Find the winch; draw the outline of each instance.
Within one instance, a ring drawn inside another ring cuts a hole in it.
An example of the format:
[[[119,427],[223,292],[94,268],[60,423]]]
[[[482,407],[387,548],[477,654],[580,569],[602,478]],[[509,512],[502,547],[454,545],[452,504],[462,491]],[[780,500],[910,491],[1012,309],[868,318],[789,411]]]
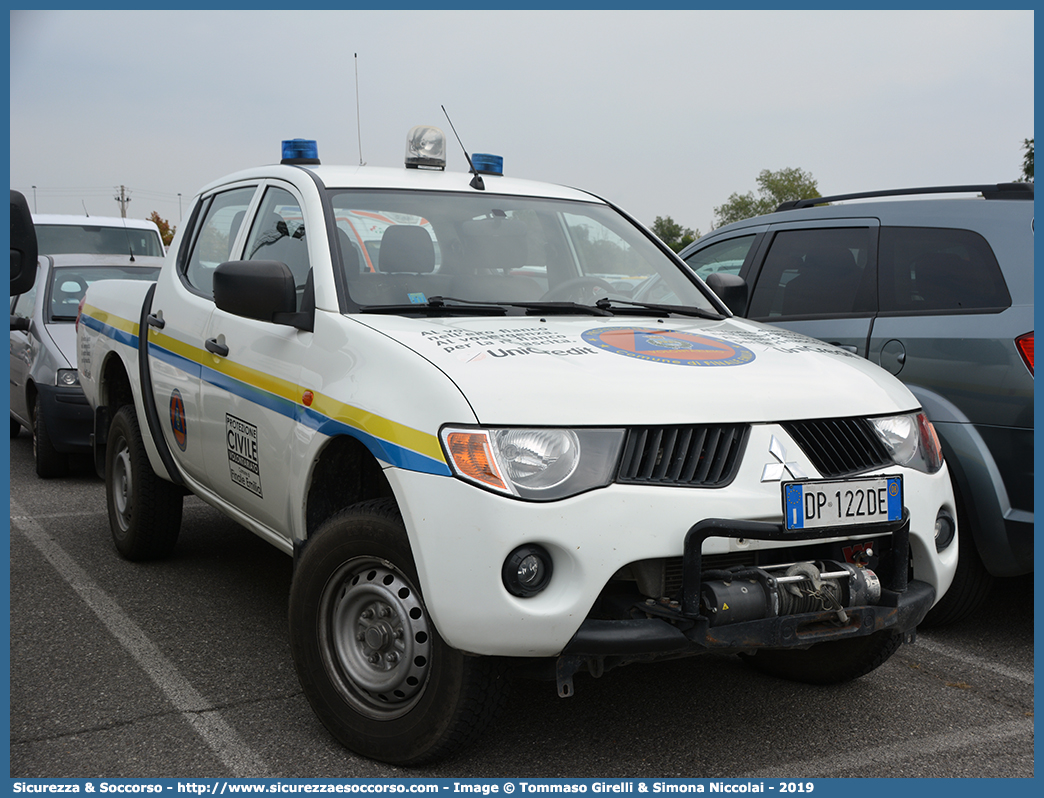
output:
[[[730,569],[705,571],[702,575],[700,598],[700,614],[706,617],[711,627],[781,616],[824,611],[835,611],[841,624],[849,620],[844,608],[860,605],[875,605],[881,600],[881,582],[873,570],[847,563],[825,560],[812,562],[800,562],[764,567],[738,567]]]

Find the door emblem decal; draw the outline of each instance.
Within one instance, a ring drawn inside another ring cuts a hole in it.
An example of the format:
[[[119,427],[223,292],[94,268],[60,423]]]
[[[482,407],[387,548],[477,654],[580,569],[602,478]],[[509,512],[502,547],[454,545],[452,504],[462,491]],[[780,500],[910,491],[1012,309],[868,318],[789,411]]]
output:
[[[185,452],[187,444],[187,422],[184,402],[179,390],[174,389],[171,395],[169,406],[169,410],[171,426],[174,439],[180,450]]]

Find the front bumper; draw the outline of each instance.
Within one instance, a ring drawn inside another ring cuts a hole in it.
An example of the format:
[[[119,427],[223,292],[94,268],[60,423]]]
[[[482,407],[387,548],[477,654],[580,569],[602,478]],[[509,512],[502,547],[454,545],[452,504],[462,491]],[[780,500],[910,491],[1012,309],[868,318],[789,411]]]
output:
[[[606,597],[622,587],[638,598],[676,597],[677,573],[681,566],[687,532],[702,519],[733,519],[724,524],[763,523],[776,530],[782,521],[781,483],[761,482],[764,458],[746,457],[733,484],[719,489],[689,489],[617,484],[554,502],[525,502],[497,495],[456,479],[391,468],[385,471],[402,511],[426,605],[442,638],[452,647],[469,654],[523,658],[559,657],[589,619],[619,620],[633,617],[617,607],[604,607]],[[702,544],[703,565],[718,569],[726,562],[761,564],[819,559],[852,563],[854,549],[884,540],[878,529],[847,527],[813,534],[810,530],[760,539],[748,534],[713,534]],[[957,565],[957,544],[938,553],[934,541],[934,522],[941,509],[954,514],[950,475],[945,468],[931,475],[908,469],[886,469],[904,476],[905,503],[910,519],[908,538],[912,578],[933,586],[936,599],[947,590]],[[553,559],[554,576],[545,591],[525,599],[509,594],[502,580],[502,566],[510,553],[525,543],[542,546]],[[753,427],[747,451],[768,451],[770,435],[777,436],[788,450],[799,448],[780,427]],[[669,580],[661,586],[647,583],[638,571],[654,561]],[[872,560],[869,567],[877,571],[881,566]]]
[[[915,629],[935,601],[935,587],[923,581],[908,580],[909,534],[909,514],[901,522],[865,528],[880,535],[891,534],[891,545],[880,567],[882,579],[880,600],[875,603],[844,607],[844,621],[835,610],[776,616],[715,626],[701,608],[702,544],[709,536],[767,540],[785,540],[794,536],[778,524],[709,519],[692,526],[686,537],[683,570],[682,600],[676,604],[648,603],[634,613],[648,616],[617,619],[586,619],[562,652],[565,657],[616,657],[623,660],[727,650],[803,647],[816,643],[868,635],[889,629],[905,633]],[[836,535],[837,529],[824,529],[811,536],[807,530],[802,533],[803,539]],[[770,588],[776,585],[769,577]]]
[[[93,430],[93,414],[83,391],[79,386],[71,387],[39,385],[40,410],[43,414],[48,435],[55,450],[64,453],[89,453],[91,449],[90,437]]]

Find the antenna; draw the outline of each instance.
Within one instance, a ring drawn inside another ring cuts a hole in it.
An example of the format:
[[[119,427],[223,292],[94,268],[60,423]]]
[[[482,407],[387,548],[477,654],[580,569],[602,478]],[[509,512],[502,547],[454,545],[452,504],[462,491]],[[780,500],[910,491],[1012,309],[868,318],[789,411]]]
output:
[[[361,123],[359,97],[358,66],[358,60],[357,53],[354,54],[355,64],[356,100],[357,108],[357,134],[359,149],[359,162],[360,166],[366,165],[362,157],[361,138]]]
[[[456,131],[451,119],[445,109],[444,105],[440,105],[449,123],[451,128],[461,147],[469,166],[470,171],[475,175],[469,185],[478,190],[484,190],[484,182],[481,176],[474,167],[471,158]]]
[[[131,263],[135,262],[133,242],[130,233],[125,216],[123,219],[123,227],[127,241],[129,252],[129,258]]]
[[[83,205],[84,211],[85,216],[89,216],[89,214],[86,208],[85,201],[84,202],[81,198],[81,204]]]

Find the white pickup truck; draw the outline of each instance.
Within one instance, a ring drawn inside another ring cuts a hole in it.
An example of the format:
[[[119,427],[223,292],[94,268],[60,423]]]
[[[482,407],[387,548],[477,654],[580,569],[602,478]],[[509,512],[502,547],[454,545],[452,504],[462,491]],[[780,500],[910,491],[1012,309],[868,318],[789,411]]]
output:
[[[154,285],[115,281],[90,286],[77,323],[80,381],[95,413],[95,460],[104,471],[112,534],[119,553],[132,561],[171,555],[178,537],[183,496],[188,490],[295,558],[289,617],[293,656],[304,693],[329,731],[356,753],[401,765],[433,761],[474,740],[502,703],[502,689],[514,674],[548,679],[571,696],[577,672],[598,676],[615,665],[717,651],[735,652],[754,668],[808,682],[834,683],[865,675],[890,657],[949,586],[958,557],[953,493],[935,432],[909,391],[887,372],[837,347],[732,316],[711,290],[645,228],[605,200],[582,191],[505,177],[498,156],[474,155],[470,173],[447,173],[441,130],[411,130],[404,169],[322,166],[313,141],[284,141],[283,162],[233,174],[200,190]]]

